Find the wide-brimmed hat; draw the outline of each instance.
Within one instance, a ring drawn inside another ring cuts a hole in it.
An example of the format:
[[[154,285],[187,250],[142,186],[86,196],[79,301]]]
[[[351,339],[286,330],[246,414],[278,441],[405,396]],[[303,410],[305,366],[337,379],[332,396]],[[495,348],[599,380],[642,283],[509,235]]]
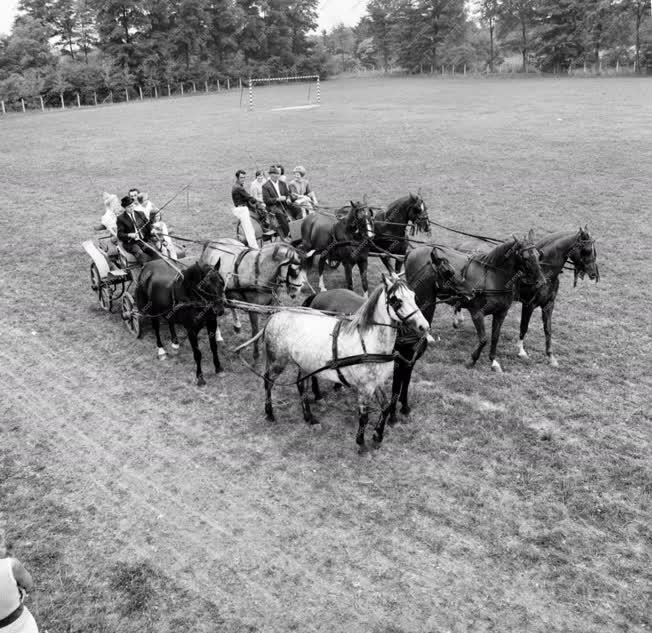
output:
[[[272,165],[268,171],[268,174],[280,174],[280,172],[278,168],[276,166]]]
[[[299,173],[302,177],[305,176],[306,172],[306,169],[302,166],[297,166],[293,169],[293,173]]]

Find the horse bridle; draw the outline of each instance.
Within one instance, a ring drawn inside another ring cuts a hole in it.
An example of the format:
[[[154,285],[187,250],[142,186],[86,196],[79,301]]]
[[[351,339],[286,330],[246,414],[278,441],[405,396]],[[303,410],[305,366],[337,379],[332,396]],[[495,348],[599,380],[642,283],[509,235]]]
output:
[[[399,285],[404,285],[401,281],[397,281],[387,290],[386,297],[386,307],[388,315],[392,321],[394,320],[390,313],[389,308],[391,307],[399,321],[402,325],[406,325],[408,320],[414,315],[420,311],[418,306],[411,312],[407,315],[403,316],[400,313],[400,309],[403,301],[395,295],[396,290]]]
[[[216,305],[220,303],[224,304],[224,294],[214,294],[206,291],[201,287],[206,277],[214,272],[222,281],[222,287],[225,288],[226,283],[224,278],[218,270],[209,270],[202,280],[193,290],[201,299],[205,301],[207,305]]]
[[[414,218],[410,220],[413,224],[413,226],[421,230],[430,231],[430,221],[427,212],[426,206],[424,200],[419,196],[415,199],[415,204],[412,205],[411,210],[417,209],[417,212]],[[419,224],[420,222],[424,222],[426,227],[425,229],[420,229]]]

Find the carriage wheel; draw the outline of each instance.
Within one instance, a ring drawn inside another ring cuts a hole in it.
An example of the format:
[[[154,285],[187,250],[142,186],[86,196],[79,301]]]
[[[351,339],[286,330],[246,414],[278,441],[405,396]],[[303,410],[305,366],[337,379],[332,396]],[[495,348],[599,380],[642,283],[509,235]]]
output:
[[[122,318],[127,328],[136,338],[140,338],[142,334],[141,321],[141,317],[135,305],[132,295],[128,292],[124,292],[122,299]]]
[[[97,293],[100,308],[105,311],[111,311],[113,302],[112,299],[112,292],[102,280],[96,265],[95,263],[91,263],[90,269],[91,289]]]

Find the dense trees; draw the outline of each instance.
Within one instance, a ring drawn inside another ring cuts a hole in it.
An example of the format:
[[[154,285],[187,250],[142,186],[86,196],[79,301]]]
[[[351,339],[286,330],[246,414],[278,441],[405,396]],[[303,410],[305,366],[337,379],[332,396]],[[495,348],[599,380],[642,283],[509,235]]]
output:
[[[600,72],[603,67],[636,63],[639,72],[652,55],[652,29],[649,0],[369,0],[366,14],[354,28],[340,24],[328,32],[316,33],[318,0],[19,0],[19,12],[10,35],[0,37],[0,98],[10,101],[22,98],[77,93],[88,100],[94,91],[102,97],[111,91],[150,90],[170,84],[211,81],[232,77],[345,72],[371,67],[383,69],[399,68],[408,72],[428,72],[441,66],[493,71],[497,61],[517,57],[521,71],[563,72],[582,65]]]

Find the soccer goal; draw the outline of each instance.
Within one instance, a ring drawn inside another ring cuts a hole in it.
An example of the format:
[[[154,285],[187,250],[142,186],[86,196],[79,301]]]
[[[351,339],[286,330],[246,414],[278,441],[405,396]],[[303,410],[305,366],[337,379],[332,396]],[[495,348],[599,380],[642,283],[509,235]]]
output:
[[[321,104],[320,75],[304,75],[303,76],[256,78],[249,78],[248,83],[248,111],[254,111],[255,105],[277,109],[299,109],[315,107]]]

